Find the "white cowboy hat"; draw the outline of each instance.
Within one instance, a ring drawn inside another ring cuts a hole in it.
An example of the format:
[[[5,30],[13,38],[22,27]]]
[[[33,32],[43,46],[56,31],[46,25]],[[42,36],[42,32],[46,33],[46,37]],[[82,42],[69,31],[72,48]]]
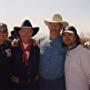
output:
[[[63,29],[64,28],[69,25],[68,22],[64,21],[63,20],[61,15],[59,14],[54,14],[51,20],[50,21],[48,20],[44,20],[44,22],[48,27],[49,23],[61,23],[63,25]]]

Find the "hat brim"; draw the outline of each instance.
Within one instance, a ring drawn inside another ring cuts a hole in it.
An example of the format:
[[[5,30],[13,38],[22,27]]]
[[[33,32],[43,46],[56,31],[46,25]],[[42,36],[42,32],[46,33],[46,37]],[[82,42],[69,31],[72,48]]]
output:
[[[58,22],[54,21],[50,21],[44,20],[45,25],[48,26],[50,22],[51,23],[60,23],[64,26],[62,27],[65,28],[70,24],[68,22],[64,21]]]
[[[22,28],[26,28],[34,30],[33,31],[33,32],[32,36],[36,35],[39,30],[39,27],[16,27],[18,26],[14,27],[14,30],[18,32],[19,34],[19,32]]]
[[[64,30],[63,33],[67,33],[74,34],[74,32],[70,30]]]

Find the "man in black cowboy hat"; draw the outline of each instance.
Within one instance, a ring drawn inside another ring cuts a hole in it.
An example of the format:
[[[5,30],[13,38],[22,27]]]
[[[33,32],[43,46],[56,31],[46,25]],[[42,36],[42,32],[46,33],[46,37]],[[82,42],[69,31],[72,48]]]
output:
[[[32,27],[31,22],[30,24],[29,20],[25,20],[22,25],[21,27],[13,27],[15,28],[13,29],[18,31],[20,36],[20,41],[19,39],[18,44],[13,46],[12,49],[12,54],[14,58],[14,59],[13,63],[14,62],[12,66],[13,66],[12,69],[12,79],[11,77],[14,86],[15,84],[17,88],[22,89],[29,90],[27,89],[32,90],[38,90],[38,88],[37,88],[39,83],[37,83],[39,80],[38,81],[39,77],[39,71],[38,73],[39,67],[39,48],[35,42],[36,41],[32,39],[32,36],[36,35],[39,29],[39,27]]]

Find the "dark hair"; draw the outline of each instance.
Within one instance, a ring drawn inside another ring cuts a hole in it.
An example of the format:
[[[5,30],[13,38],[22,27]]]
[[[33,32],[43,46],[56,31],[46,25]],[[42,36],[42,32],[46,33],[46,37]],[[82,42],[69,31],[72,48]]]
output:
[[[2,23],[0,23],[0,28],[3,28],[5,32],[8,32],[8,29],[6,24]]]
[[[77,45],[81,44],[80,38],[79,35],[76,35],[77,39],[76,37],[76,43]]]
[[[75,27],[73,26],[68,26],[68,28],[67,26],[65,30],[63,30],[62,35],[63,36],[64,31],[67,30],[74,32],[74,34],[76,37],[76,43],[77,45],[81,44],[80,38]]]

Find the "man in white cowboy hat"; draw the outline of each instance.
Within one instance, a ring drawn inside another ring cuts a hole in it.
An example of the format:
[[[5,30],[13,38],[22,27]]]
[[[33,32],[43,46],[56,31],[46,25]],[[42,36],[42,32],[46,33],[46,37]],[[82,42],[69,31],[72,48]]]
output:
[[[68,27],[68,22],[63,21],[62,16],[59,14],[55,14],[52,18],[52,20],[50,21],[45,20],[45,22],[44,20],[46,26],[48,27],[50,34],[49,40],[45,43],[43,47],[41,47],[40,52],[41,53],[40,60],[40,90],[65,90],[64,71],[64,64],[66,52],[66,50],[63,45],[60,33],[62,29],[63,30],[67,25]]]
[[[12,54],[14,59],[12,65],[12,76],[11,78],[13,87],[13,89],[15,85],[17,89],[24,90],[22,89],[26,90],[38,90],[39,88],[39,75],[38,77],[39,73],[39,57],[40,51],[39,53],[39,48],[35,42],[32,38],[33,35],[34,37],[35,33],[36,35],[39,29],[39,27],[32,27],[32,26],[29,20],[25,20],[22,25],[21,27],[16,26],[15,28],[14,26],[14,30],[17,30],[19,32],[20,38],[20,39],[17,44],[13,45],[12,50]]]

